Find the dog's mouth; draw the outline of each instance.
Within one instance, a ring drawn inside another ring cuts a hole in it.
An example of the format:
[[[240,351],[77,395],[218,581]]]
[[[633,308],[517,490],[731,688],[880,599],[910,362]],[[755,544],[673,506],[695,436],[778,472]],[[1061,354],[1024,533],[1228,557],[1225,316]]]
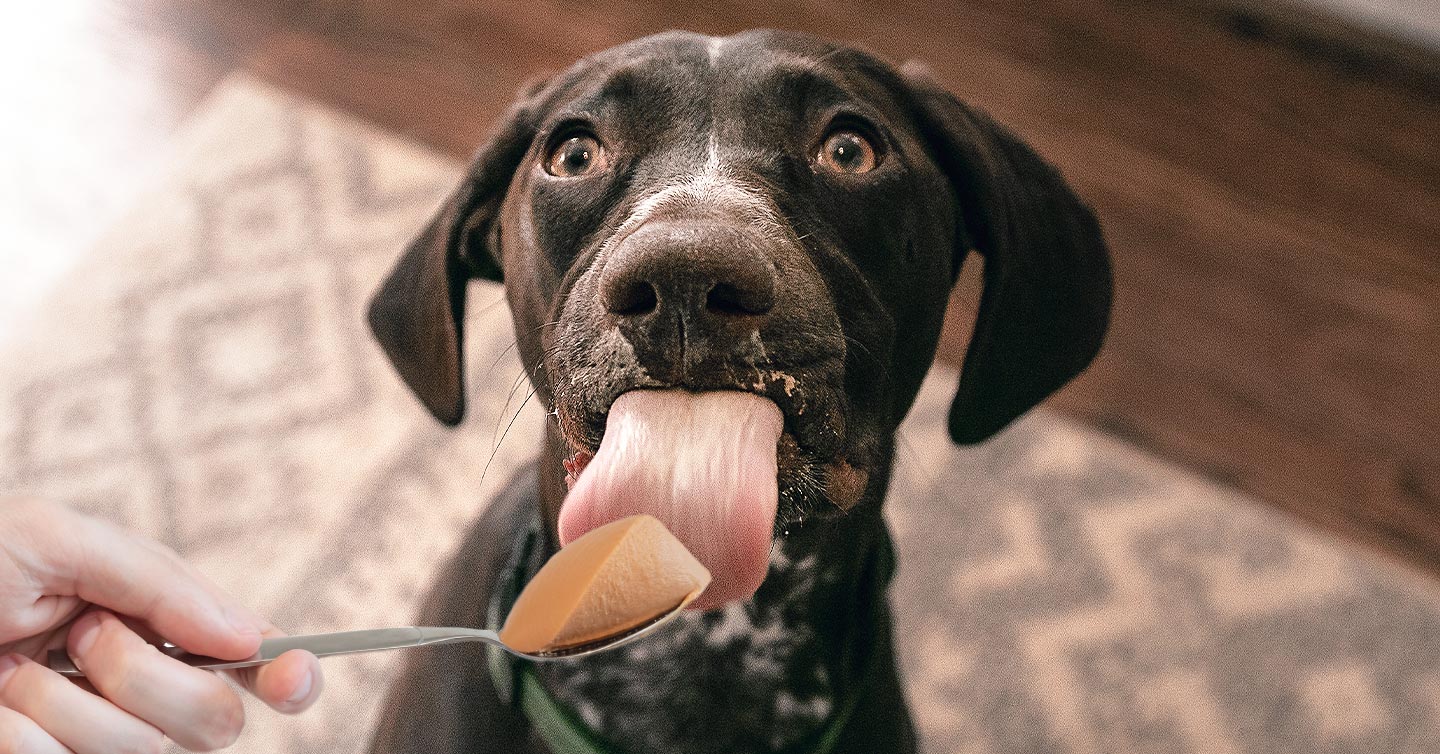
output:
[[[731,391],[637,390],[621,394],[611,406],[600,446],[587,462],[580,455],[566,466],[575,479],[559,512],[558,527],[562,546],[606,523],[642,512],[663,522],[712,573],[711,585],[692,606],[703,610],[752,595],[767,573],[778,501],[778,456],[783,417],[776,403],[749,392]]]
[[[774,538],[822,506],[840,514],[848,491],[840,488],[841,506],[825,505],[827,476],[839,480],[838,488],[854,487],[852,479],[834,470],[855,471],[843,462],[820,463],[814,449],[803,449],[797,437],[812,435],[808,418],[794,415],[795,401],[776,401],[760,391],[721,389],[698,392],[673,388],[640,388],[622,392],[599,418],[598,441],[594,447],[577,443],[565,432],[572,453],[563,462],[569,488],[558,522],[562,546],[597,527],[631,514],[647,513],[661,520],[712,571],[712,585],[691,607],[704,610],[752,595],[765,577]]]
[[[655,385],[631,388],[620,395],[639,390],[666,390],[685,391],[695,394],[707,392],[751,392],[776,404],[781,413],[783,423],[778,446],[779,486],[780,496],[787,502],[778,513],[777,532],[786,524],[794,523],[812,508],[815,501],[808,498],[824,493],[814,485],[817,467],[825,465],[820,459],[834,455],[836,442],[812,442],[814,438],[823,435],[830,439],[838,439],[834,426],[820,427],[800,416],[796,408],[804,405],[790,396],[777,400],[759,386],[753,390],[717,387],[700,390]],[[594,414],[585,432],[567,431],[567,425],[573,426],[572,422],[560,421],[561,435],[568,447],[568,456],[562,460],[567,487],[572,488],[593,459],[607,432],[611,407]],[[812,441],[802,443],[801,436]],[[841,508],[848,507],[842,499]],[[580,440],[579,434],[590,439]]]
[[[846,345],[837,316],[817,303],[810,312],[798,303],[771,313],[764,321],[777,335],[749,320],[709,323],[712,330],[684,338],[685,329],[625,334],[612,315],[592,311],[596,298],[584,287],[586,278],[578,284],[557,317],[558,327],[546,333],[544,371],[555,426],[570,451],[562,461],[569,488],[557,521],[562,546],[595,528],[625,516],[647,513],[662,521],[712,573],[711,586],[690,607],[708,609],[752,596],[766,575],[775,538],[799,526],[844,514],[864,496],[867,476],[845,460],[856,455],[863,470],[869,457],[852,451],[845,374]]]
[[[832,387],[834,364],[825,363],[806,368],[757,370],[752,368],[749,376],[737,375],[738,370],[718,370],[707,379],[675,384],[629,374],[607,386],[592,387],[581,392],[559,390],[553,415],[569,453],[562,461],[567,483],[571,488],[594,458],[607,432],[612,408],[622,396],[634,391],[676,391],[699,395],[710,392],[745,392],[769,400],[779,409],[783,423],[778,449],[780,507],[776,521],[777,533],[814,515],[823,519],[829,511],[818,504],[827,500],[841,513],[856,504],[864,479],[857,487],[854,470],[844,459],[846,413],[839,389]],[[561,385],[586,381],[582,378],[562,381]],[[559,366],[552,373],[572,371]],[[696,431],[709,431],[697,425]]]

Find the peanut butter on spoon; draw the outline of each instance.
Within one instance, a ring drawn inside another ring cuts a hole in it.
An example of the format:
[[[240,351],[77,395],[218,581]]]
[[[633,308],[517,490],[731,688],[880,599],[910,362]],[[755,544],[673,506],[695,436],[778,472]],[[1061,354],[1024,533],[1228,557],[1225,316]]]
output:
[[[661,522],[652,516],[641,514],[620,519],[593,530],[561,549],[544,565],[519,596],[498,636],[509,649],[525,653],[541,653],[579,646],[622,634],[677,610],[697,598],[710,583],[711,574]]]

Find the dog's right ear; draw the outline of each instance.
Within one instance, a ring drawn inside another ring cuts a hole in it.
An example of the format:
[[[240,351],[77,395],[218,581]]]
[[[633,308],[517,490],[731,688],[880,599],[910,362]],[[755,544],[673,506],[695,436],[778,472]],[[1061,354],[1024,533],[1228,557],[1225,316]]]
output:
[[[367,320],[379,343],[407,385],[438,420],[447,425],[457,425],[464,415],[462,336],[467,282],[474,277],[501,282],[503,275],[498,246],[498,214],[510,184],[534,137],[537,123],[528,97],[511,109],[501,127],[478,152],[465,176],[408,248],[372,298]]]
[[[915,101],[917,121],[956,193],[958,226],[954,270],[972,247],[985,258],[983,291],[975,327],[949,415],[949,434],[958,443],[975,443],[988,438],[1083,371],[1099,351],[1108,327],[1112,288],[1108,250],[1096,218],[1055,169],[1013,134],[942,88],[920,65],[908,64],[901,69]]]

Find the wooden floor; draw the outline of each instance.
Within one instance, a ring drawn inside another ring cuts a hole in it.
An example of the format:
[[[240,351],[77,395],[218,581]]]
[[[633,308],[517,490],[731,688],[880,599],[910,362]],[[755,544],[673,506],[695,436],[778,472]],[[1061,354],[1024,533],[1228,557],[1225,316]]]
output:
[[[85,17],[46,20],[60,44],[38,43],[16,87],[31,117],[11,127],[27,147],[13,191],[37,207],[66,207],[76,192],[103,211],[134,190],[186,111],[228,71],[247,70],[457,155],[469,154],[524,80],[594,50],[672,26],[720,34],[756,26],[798,28],[856,41],[890,58],[925,60],[954,90],[1010,125],[1059,165],[1098,210],[1116,257],[1118,300],[1113,334],[1099,364],[1054,402],[1065,410],[1328,528],[1440,572],[1440,57],[1315,19],[1243,9],[1207,0],[982,1],[929,6],[911,1],[807,3],[785,8],[761,0],[665,5],[627,0],[508,5],[452,0],[103,0]],[[958,361],[975,290],[958,290],[942,357]],[[88,224],[72,220],[47,239],[58,254],[77,245]]]

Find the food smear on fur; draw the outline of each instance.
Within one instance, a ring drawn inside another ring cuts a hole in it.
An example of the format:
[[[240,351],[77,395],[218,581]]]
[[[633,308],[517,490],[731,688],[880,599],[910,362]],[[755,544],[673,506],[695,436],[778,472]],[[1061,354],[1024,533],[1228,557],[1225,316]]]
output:
[[[515,602],[498,636],[510,648],[527,653],[547,652],[582,645],[624,633],[689,603],[703,592],[712,579],[708,571],[662,523],[649,515],[634,515],[600,527],[564,547],[543,566]]]
[[[559,531],[562,544],[573,542],[592,530],[631,515],[647,514],[660,520],[714,576],[709,588],[689,606],[703,610],[752,596],[764,579],[768,568],[778,500],[777,451],[784,419],[774,401],[751,393],[732,391],[637,390],[622,394],[611,406],[599,449],[581,468],[559,514]]]

